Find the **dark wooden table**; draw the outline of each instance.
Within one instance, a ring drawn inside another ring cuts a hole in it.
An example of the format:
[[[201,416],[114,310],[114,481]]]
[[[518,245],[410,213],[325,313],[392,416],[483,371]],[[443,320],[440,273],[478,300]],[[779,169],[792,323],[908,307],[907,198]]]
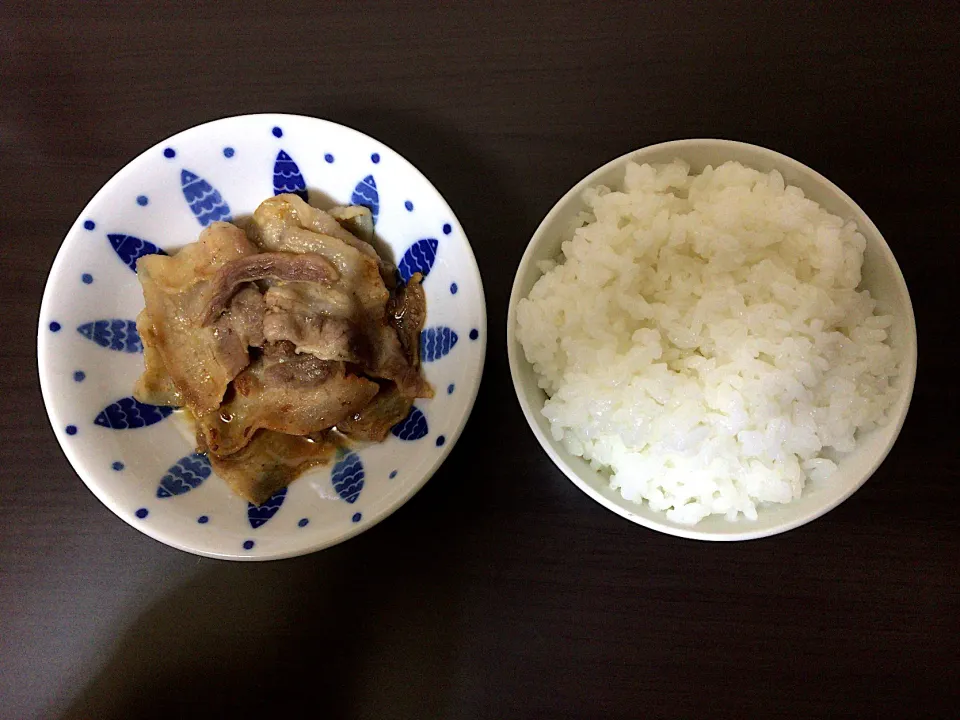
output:
[[[956,330],[959,7],[950,1],[915,4],[843,2],[817,8],[805,3],[586,2],[432,3],[59,3],[6,1],[0,5],[0,359],[0,453],[0,714],[3,718],[344,717],[366,718],[957,717],[960,619]],[[311,556],[261,565],[204,560],[160,545],[117,519],[89,493],[65,460],[49,427],[38,390],[34,338],[44,278],[67,228],[94,192],[137,153],[176,131],[221,116],[267,111],[309,114],[356,127],[397,149],[430,177],[458,213],[478,257],[488,297],[490,343],[481,394],[464,436],[430,484],[395,515],[354,540]],[[511,387],[504,344],[506,306],[514,269],[536,224],[560,195],[590,170],[626,151],[663,140],[707,136],[738,139],[778,149],[823,172],[851,194],[885,233],[911,288],[920,332],[920,367],[912,409],[897,446],[871,481],[850,500],[815,523],[776,538],[737,544],[704,544],[661,535],[631,524],[590,501],[551,465],[524,422]]]

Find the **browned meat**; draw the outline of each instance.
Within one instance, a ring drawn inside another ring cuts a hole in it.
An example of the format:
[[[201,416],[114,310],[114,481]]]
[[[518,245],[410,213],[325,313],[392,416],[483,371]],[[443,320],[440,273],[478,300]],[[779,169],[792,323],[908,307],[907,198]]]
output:
[[[337,424],[337,430],[352,440],[380,442],[385,439],[392,427],[405,418],[413,404],[413,399],[402,394],[393,383],[385,383],[375,398],[357,413]]]
[[[414,273],[406,285],[399,288],[388,304],[387,309],[389,319],[396,331],[402,347],[411,365],[415,368],[420,368],[420,335],[426,320],[426,298],[421,284],[423,276],[419,273]]]
[[[265,298],[268,311],[264,324],[264,330],[267,341],[287,340],[294,343],[299,352],[308,352],[322,359],[342,361],[368,366],[371,361],[371,351],[369,341],[360,326],[352,319],[356,302],[337,289],[315,284],[297,283],[268,288]]]
[[[239,229],[232,225],[218,222],[204,230],[198,242],[187,246],[173,256],[148,255],[139,259],[137,269],[143,291],[147,314],[152,324],[150,341],[162,360],[168,374],[186,404],[199,414],[217,408],[229,383],[247,364],[249,359],[246,346],[236,332],[226,330],[223,326],[201,327],[198,321],[208,304],[212,289],[212,279],[222,266],[232,261],[255,253],[256,249]]]
[[[364,366],[369,365],[371,356],[369,341],[363,333],[352,321],[318,315],[303,315],[295,313],[268,314],[264,327],[265,335],[269,341],[294,340],[299,351],[327,360],[348,362]]]
[[[183,397],[174,384],[168,373],[161,354],[156,348],[156,341],[152,323],[145,310],[139,313],[136,323],[138,332],[144,347],[144,371],[137,381],[134,388],[134,397],[141,402],[155,405],[179,407],[184,404]]]
[[[337,224],[333,217],[311,207],[294,195],[280,195],[263,202],[254,213],[252,228],[258,243],[264,250],[320,254],[330,260],[340,272],[340,279],[328,287],[312,283],[298,283],[269,288],[265,297],[268,309],[265,325],[266,340],[293,342],[300,352],[309,352],[325,359],[336,359],[358,364],[371,376],[393,381],[404,395],[411,397],[432,397],[432,390],[422,377],[416,364],[418,339],[411,340],[425,319],[425,305],[420,287],[404,293],[399,303],[390,303],[390,294],[380,274],[376,253],[370,245],[353,236]],[[409,346],[406,351],[397,333],[401,327]],[[388,302],[396,312],[390,317]]]
[[[421,284],[422,275],[415,273],[406,286],[400,286],[388,303],[386,309],[386,322],[377,328],[377,340],[375,344],[378,354],[371,374],[394,381],[400,393],[410,398],[433,398],[433,390],[420,373],[419,338],[426,319],[426,300]]]
[[[337,285],[338,289],[355,297],[366,312],[381,312],[388,298],[388,292],[380,272],[380,259],[373,247],[348,232],[330,215],[308,205],[296,195],[279,195],[263,202],[254,213],[250,229],[254,240],[262,250],[270,252],[316,253],[324,256],[336,266],[341,275],[341,280]],[[393,274],[394,270],[391,265],[388,273]]]
[[[406,286],[399,285],[395,266],[381,259],[369,242],[374,240],[372,215],[365,207],[337,207],[328,213],[312,208],[295,195],[281,195],[263,202],[247,228],[254,245],[236,226],[216,222],[201,234],[200,240],[173,256],[146,256],[137,263],[146,306],[137,323],[144,345],[145,370],[134,391],[143,402],[183,407],[196,424],[198,449],[208,454],[214,469],[234,491],[259,505],[310,467],[331,461],[338,440],[381,441],[409,412],[415,397],[432,397],[433,392],[420,373],[419,336],[427,315],[419,274]]]
[[[338,207],[332,210],[337,216],[309,205],[298,196],[291,194],[283,194],[265,200],[254,213],[255,241],[266,250],[282,250],[292,252],[304,252],[309,250],[278,246],[289,244],[293,238],[288,231],[292,228],[302,228],[320,236],[336,238],[375,259],[380,259],[374,248],[368,243],[351,233],[344,225],[353,225],[363,233],[369,232],[372,237],[373,225],[369,210],[358,206]]]
[[[309,315],[323,315],[334,318],[349,319],[362,314],[359,309],[359,303],[355,297],[346,292],[342,288],[308,283],[289,283],[268,288],[264,298],[271,313],[290,312]]]
[[[374,221],[370,210],[362,206],[337,206],[329,209],[329,215],[337,221],[341,226],[359,239],[366,243],[371,243],[374,235]]]
[[[323,432],[309,438],[262,430],[255,434],[250,442],[237,453],[223,457],[208,453],[214,472],[226,482],[234,492],[250,502],[260,505],[277,491],[287,486],[301,474],[312,467],[328,463],[335,455],[336,445]],[[200,451],[204,451],[203,438],[199,436]]]
[[[266,307],[263,296],[255,285],[249,284],[237,292],[230,301],[226,311],[214,324],[219,333],[234,332],[244,346],[261,347],[264,343],[264,318]]]
[[[410,398],[433,398],[433,390],[422,376],[418,368],[413,366],[404,351],[394,327],[382,319],[367,330],[375,338],[372,342],[375,352],[374,363],[367,370],[370,375],[393,381],[401,393]]]
[[[209,325],[224,311],[229,301],[240,286],[255,280],[270,279],[289,282],[311,282],[331,284],[339,280],[339,273],[332,263],[323,256],[313,253],[294,255],[286,253],[262,253],[241,258],[226,264],[218,270],[213,280],[213,290],[201,324]]]
[[[214,338],[217,345],[235,350],[240,347],[263,345],[263,319],[265,308],[262,296],[257,288],[251,285],[239,291],[232,299],[226,313],[215,324]],[[151,404],[178,407],[185,405],[184,397],[177,388],[169,374],[157,345],[156,333],[149,315],[145,310],[138,315],[137,322],[138,332],[144,345],[144,372],[135,384],[134,395],[139,401]]]
[[[407,396],[414,397],[432,397],[432,392],[414,363],[418,361],[419,327],[414,331],[415,321],[404,313],[404,305],[397,306],[402,318],[384,314],[372,317],[358,310],[355,314],[341,314],[339,309],[350,304],[349,298],[314,285],[299,284],[299,288],[291,285],[269,288],[264,298],[268,309],[263,323],[266,341],[290,341],[302,352],[308,352],[320,358],[358,364],[369,375],[394,381]],[[403,323],[405,336],[410,344],[409,352],[404,348],[394,322]]]
[[[216,455],[229,455],[243,448],[259,428],[296,435],[303,435],[327,429],[357,412],[376,395],[379,386],[371,380],[347,374],[343,363],[321,360],[309,354],[298,355],[290,343],[266,345],[263,355],[236,378],[232,385],[232,392],[220,407],[197,417],[198,427],[206,446]]]

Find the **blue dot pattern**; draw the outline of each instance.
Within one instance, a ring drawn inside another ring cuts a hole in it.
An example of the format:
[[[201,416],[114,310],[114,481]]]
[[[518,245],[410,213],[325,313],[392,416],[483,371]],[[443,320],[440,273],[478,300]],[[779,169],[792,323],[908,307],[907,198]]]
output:
[[[169,468],[167,472],[161,479],[156,492],[157,497],[162,499],[184,494],[201,485],[212,474],[212,468],[206,455],[198,453],[193,453],[182,458]]]
[[[262,504],[258,506],[252,503],[248,503],[247,515],[249,524],[253,529],[257,529],[266,523],[275,516],[282,506],[287,494],[287,488],[282,488],[276,492]]]
[[[205,227],[216,221],[231,221],[230,209],[217,190],[212,187],[207,181],[184,168],[181,172],[181,183],[183,195],[195,217],[201,225]]]
[[[105,348],[116,351],[131,353],[139,353],[143,351],[142,342],[138,334],[135,322],[130,320],[116,319],[92,321],[78,326],[77,331],[86,338]]]
[[[134,397],[124,397],[103,409],[94,419],[94,423],[103,427],[116,430],[122,430],[140,428],[154,424],[166,418],[173,412],[172,408],[151,405],[139,402]]]
[[[426,362],[433,362],[447,355],[457,343],[459,339],[455,331],[448,327],[441,326],[424,329],[421,333],[421,359]]]
[[[94,418],[96,424],[113,429],[129,429],[149,426],[171,415],[172,409],[140,403],[130,396],[109,404]],[[230,207],[207,181],[182,168],[181,185],[185,200],[200,224],[206,226],[217,220],[230,220]],[[76,328],[83,336],[104,348],[131,353],[143,352],[143,346],[132,320],[111,319],[88,322]],[[205,455],[195,453],[180,459],[170,468],[158,486],[157,496],[163,498],[183,494],[199,486],[213,472]],[[364,470],[359,455],[350,451],[338,461],[331,474],[331,480],[339,496],[349,504],[357,501],[364,485]],[[406,282],[417,271],[427,276],[435,263],[439,244],[435,238],[425,238],[413,244],[404,254],[399,267],[401,276]],[[276,193],[293,192],[306,199],[306,184],[298,165],[288,153],[280,149],[274,167],[274,189]],[[427,328],[421,335],[421,357],[429,363],[449,354],[458,341],[458,335],[451,327]],[[120,259],[134,271],[139,256],[165,252],[150,242],[126,234],[108,234],[110,244]],[[394,435],[403,440],[418,440],[429,433],[426,417],[419,408],[412,407],[406,418],[391,429]],[[355,186],[351,202],[369,207],[375,222],[378,218],[380,197],[373,175],[368,175]],[[254,530],[269,521],[282,505],[287,492],[284,488],[259,507],[249,504],[248,519]],[[147,195],[137,195],[136,201],[141,207],[150,204]],[[178,155],[171,146],[163,150],[164,157],[171,159]],[[82,382],[87,376],[81,369],[73,373],[75,382]],[[223,148],[224,158],[233,158],[236,149],[228,146]],[[92,232],[96,227],[94,220],[85,220],[82,227]],[[110,466],[117,472],[125,469],[124,463],[115,460]],[[136,510],[136,517],[144,519],[150,511],[144,507]],[[82,273],[83,283],[91,284],[94,278],[90,273]],[[446,236],[452,233],[452,225],[446,222],[441,229]],[[408,212],[414,212],[414,203],[407,199],[403,205]],[[54,333],[61,329],[59,322],[51,321],[49,327]],[[75,436],[78,426],[68,425],[65,432]],[[369,156],[375,165],[382,160],[378,152]],[[283,136],[282,128],[274,127],[271,132],[278,138]],[[256,545],[252,539],[242,543],[248,551]],[[326,152],[323,159],[332,165],[335,156]],[[436,437],[437,448],[445,444],[445,435]],[[196,518],[200,525],[210,521],[206,514]],[[458,294],[458,284],[450,283],[450,294]],[[475,341],[480,334],[473,328],[469,337]],[[353,522],[359,522],[363,514],[356,512],[352,517]],[[310,520],[302,517],[297,526],[305,527]],[[455,386],[450,382],[446,393],[453,394]],[[398,470],[389,472],[390,479],[397,477]]]
[[[405,419],[391,428],[391,432],[401,440],[410,441],[418,440],[426,436],[429,432],[426,417],[416,406],[412,406],[410,411]]]
[[[331,482],[339,497],[348,503],[352,504],[358,499],[364,486],[365,472],[358,454],[351,452],[343,456],[335,465],[331,474]]]
[[[112,247],[118,256],[135,273],[137,260],[144,255],[155,254],[166,255],[164,251],[152,243],[130,235],[122,234],[108,234],[108,239]]]
[[[419,272],[425,277],[428,275],[436,259],[437,248],[439,244],[437,240],[432,238],[426,238],[417,241],[404,253],[398,266],[399,271],[404,282],[408,282],[414,273]]]
[[[305,201],[309,200],[305,181],[298,166],[293,160],[290,155],[281,149],[275,160],[273,175],[273,189],[275,195],[290,193],[296,194]]]

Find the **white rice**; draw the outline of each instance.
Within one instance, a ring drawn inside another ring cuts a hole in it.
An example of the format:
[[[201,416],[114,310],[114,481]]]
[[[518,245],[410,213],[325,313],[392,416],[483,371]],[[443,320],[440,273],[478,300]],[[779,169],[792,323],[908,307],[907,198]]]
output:
[[[886,335],[893,318],[874,314],[875,300],[859,286],[865,241],[854,224],[826,212],[775,171],[768,175],[732,162],[693,176],[684,162],[660,166],[628,164],[622,192],[598,186],[585,192],[586,205],[556,262],[542,263],[543,275],[517,307],[518,337],[548,399],[543,409],[556,440],[610,476],[610,482],[628,501],[644,501],[676,522],[692,524],[711,514],[756,519],[759,503],[787,503],[799,497],[807,481],[828,482],[838,455],[854,449],[856,433],[887,422],[886,412],[899,394],[891,384],[899,369]]]

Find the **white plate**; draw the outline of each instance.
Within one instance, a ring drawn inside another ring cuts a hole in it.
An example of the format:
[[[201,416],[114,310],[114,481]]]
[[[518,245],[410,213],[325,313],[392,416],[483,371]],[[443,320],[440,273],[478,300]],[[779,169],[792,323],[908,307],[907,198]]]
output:
[[[266,114],[227,118],[186,130],[156,145],[123,168],[92,199],[68,233],[51,269],[41,307],[37,346],[41,386],[51,423],[68,459],[92,492],[119,517],[156,540],[199,555],[244,560],[290,557],[318,550],[356,535],[397,509],[429,479],[453,447],[472,409],[481,378],[486,338],[484,295],[477,265],[466,236],[449,206],[425,177],[395,151],[356,131],[324,120],[298,116]],[[384,442],[340,457],[336,465],[307,473],[259,509],[232,494],[201,456],[194,456],[190,434],[167,409],[135,405],[130,395],[143,363],[133,321],[144,303],[132,265],[140,254],[159,248],[168,252],[194,240],[209,222],[250,214],[262,200],[280,192],[306,192],[315,205],[361,203],[374,209],[377,236],[404,273],[423,270],[429,315],[424,335],[424,373],[436,392],[435,399],[418,401],[411,416]]]
[[[823,176],[793,159],[765,148],[732,141],[708,139],[694,139],[668,142],[643,148],[613,160],[584,178],[557,202],[534,233],[523,256],[514,281],[508,310],[507,331],[509,363],[514,387],[528,423],[547,454],[569,479],[591,498],[633,522],[664,533],[693,539],[723,541],[745,540],[777,534],[807,523],[840,504],[860,487],[878,467],[893,446],[905,419],[913,390],[917,360],[916,324],[905,281],[892,253],[875,225],[850,197]],[[560,442],[554,440],[542,409],[546,399],[516,337],[516,306],[520,299],[526,297],[541,274],[538,262],[555,258],[576,214],[583,208],[583,190],[595,186],[622,187],[627,162],[666,163],[678,158],[689,162],[694,173],[733,159],[765,173],[777,168],[787,183],[800,187],[807,196],[835,215],[854,220],[867,241],[861,287],[869,289],[882,313],[895,316],[889,339],[901,362],[897,383],[902,394],[889,412],[890,424],[858,436],[856,450],[844,457],[829,482],[808,483],[800,498],[786,505],[772,504],[760,507],[758,520],[728,521],[720,515],[709,516],[696,525],[683,525],[668,520],[665,513],[652,510],[649,505],[628,501],[610,486],[608,478],[590,467],[582,458],[571,455]]]

